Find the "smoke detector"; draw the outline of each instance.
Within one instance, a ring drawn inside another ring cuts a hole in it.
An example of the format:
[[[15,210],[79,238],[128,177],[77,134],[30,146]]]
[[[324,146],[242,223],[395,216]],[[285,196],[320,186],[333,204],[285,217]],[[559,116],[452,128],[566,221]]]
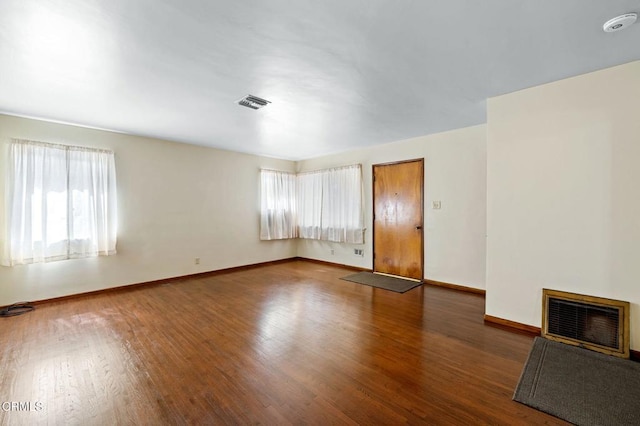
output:
[[[256,110],[261,108],[272,102],[252,95],[248,95],[235,102],[237,102],[240,105]]]
[[[628,14],[621,15],[611,19],[603,25],[603,30],[606,32],[614,32],[619,31],[626,28],[631,25],[636,21],[637,17],[637,13],[626,13]]]

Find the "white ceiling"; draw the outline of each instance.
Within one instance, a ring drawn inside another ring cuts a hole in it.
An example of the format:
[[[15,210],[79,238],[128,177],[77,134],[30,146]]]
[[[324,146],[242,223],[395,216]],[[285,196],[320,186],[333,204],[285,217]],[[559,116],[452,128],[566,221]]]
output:
[[[640,59],[640,23],[618,33],[604,33],[601,25],[610,18],[628,12],[640,12],[640,0],[449,0],[445,1],[377,0],[241,0],[0,0],[0,111],[8,113],[232,150],[295,160],[479,124],[486,122],[486,98]],[[273,102],[257,112],[233,103],[248,93]]]

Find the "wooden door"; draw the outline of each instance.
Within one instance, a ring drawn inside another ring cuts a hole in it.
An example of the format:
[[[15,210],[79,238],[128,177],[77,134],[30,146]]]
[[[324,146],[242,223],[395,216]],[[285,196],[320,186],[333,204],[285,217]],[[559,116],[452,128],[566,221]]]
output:
[[[373,271],[419,280],[423,280],[423,240],[423,199],[424,159],[396,163],[373,165],[373,248],[374,259]]]

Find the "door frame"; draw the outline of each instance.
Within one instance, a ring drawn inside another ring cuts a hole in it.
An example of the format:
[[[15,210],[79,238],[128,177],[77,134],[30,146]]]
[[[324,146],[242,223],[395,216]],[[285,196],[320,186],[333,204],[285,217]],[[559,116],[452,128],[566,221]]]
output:
[[[420,257],[420,265],[421,277],[420,281],[424,281],[425,247],[425,234],[424,230],[425,214],[424,202],[425,198],[425,185],[424,181],[425,173],[425,160],[423,156],[422,158],[417,158],[392,162],[372,164],[372,174],[371,178],[372,188],[372,266],[372,272],[376,273],[375,267],[376,247],[375,235],[376,235],[375,229],[376,223],[375,217],[376,205],[375,180],[375,175],[376,167],[390,166],[403,164],[405,163],[420,162],[422,165],[422,174],[420,184],[420,210],[421,214]],[[403,277],[409,279],[411,278]]]

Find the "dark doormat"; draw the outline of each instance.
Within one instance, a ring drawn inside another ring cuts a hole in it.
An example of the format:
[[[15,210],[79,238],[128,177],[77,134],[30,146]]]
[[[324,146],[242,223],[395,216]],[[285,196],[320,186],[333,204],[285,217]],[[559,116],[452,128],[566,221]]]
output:
[[[361,272],[344,277],[340,279],[374,287],[401,293],[403,293],[422,284],[421,282],[384,275],[379,274],[375,274],[371,272]]]
[[[514,400],[578,425],[640,425],[640,363],[541,338],[536,337],[513,397]]]

